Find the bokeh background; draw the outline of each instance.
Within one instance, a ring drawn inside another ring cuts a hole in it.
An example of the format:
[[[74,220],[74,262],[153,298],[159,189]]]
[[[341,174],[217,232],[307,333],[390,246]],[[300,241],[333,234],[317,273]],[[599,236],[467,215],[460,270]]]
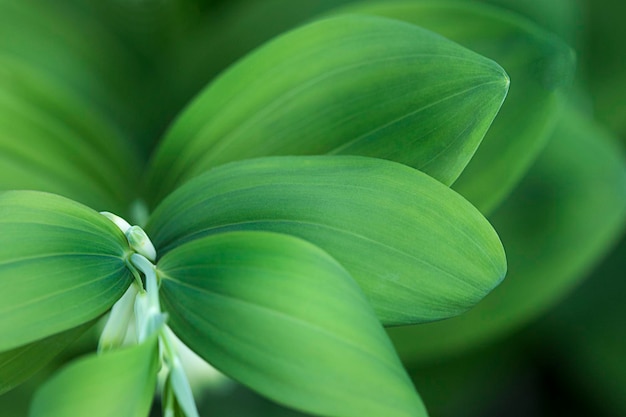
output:
[[[520,15],[566,42],[577,53],[577,72],[571,85],[562,92],[565,109],[544,148],[519,184],[490,217],[507,250],[510,273],[504,284],[468,315],[417,329],[390,329],[390,333],[432,417],[626,416],[626,241],[624,237],[626,186],[626,48],[625,5],[617,0],[489,0],[491,4]],[[165,129],[195,94],[229,65],[273,36],[352,1],[344,0],[106,0],[102,1],[74,0],[0,0],[0,189],[37,188],[68,195],[82,186],[78,178],[75,187],[65,191],[51,176],[46,183],[29,177],[28,168],[45,166],[45,161],[29,159],[24,150],[38,143],[19,143],[19,134],[94,140],[113,150],[105,159],[115,160],[117,149],[132,144],[132,151],[117,169],[140,171]],[[197,387],[202,416],[299,416],[303,414],[282,408],[233,383],[211,375]],[[60,364],[91,349],[96,336],[88,333],[49,367],[22,386],[0,396],[0,417],[25,416],[33,389]],[[58,177],[75,178],[80,164],[70,157]],[[84,202],[95,206],[107,196],[94,194]],[[119,191],[130,200],[133,189]],[[124,213],[131,209],[121,206],[117,212]],[[20,131],[20,123],[30,126]]]

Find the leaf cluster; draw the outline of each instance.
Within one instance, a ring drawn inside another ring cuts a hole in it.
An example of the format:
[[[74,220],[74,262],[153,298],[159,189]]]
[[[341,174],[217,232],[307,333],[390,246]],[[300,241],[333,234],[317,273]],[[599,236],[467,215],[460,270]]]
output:
[[[0,393],[11,390],[47,366],[112,309],[132,285],[150,293],[147,272],[140,276],[133,260],[138,250],[125,232],[97,211],[114,212],[142,227],[156,249],[154,268],[165,326],[208,363],[240,383],[287,407],[320,416],[427,416],[427,411],[404,365],[425,362],[468,349],[526,323],[557,301],[613,242],[626,218],[626,164],[609,137],[575,106],[565,91],[574,75],[574,53],[562,40],[519,15],[491,6],[468,2],[414,0],[360,3],[325,1],[201,4],[195,1],[92,4],[63,0],[58,9],[40,0],[22,2],[0,1],[0,295]],[[29,416],[148,416],[162,363],[171,369],[161,397],[165,416],[197,414],[181,390],[184,382],[163,332],[133,341],[132,331],[124,346],[70,362],[37,390]]]

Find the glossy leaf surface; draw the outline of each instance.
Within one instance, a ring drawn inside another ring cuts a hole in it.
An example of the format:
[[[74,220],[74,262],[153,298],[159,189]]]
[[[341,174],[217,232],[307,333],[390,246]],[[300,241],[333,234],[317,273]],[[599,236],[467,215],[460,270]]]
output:
[[[158,370],[158,347],[155,336],[142,344],[99,355],[92,355],[70,364],[55,375],[42,386],[35,395],[29,413],[29,417],[64,417],[73,416],[114,417],[146,417],[149,413],[156,385],[156,377]]]
[[[497,62],[506,70],[511,79],[511,87],[506,100],[471,162],[453,187],[466,197],[484,213],[489,213],[506,197],[523,175],[545,144],[559,116],[559,106],[555,92],[562,86],[570,83],[573,76],[574,66],[574,54],[562,41],[526,20],[508,12],[485,5],[444,1],[398,1],[371,3],[347,8],[347,12],[358,12],[394,18],[415,24],[438,33]]]
[[[245,231],[208,236],[185,244],[167,253],[158,263],[162,283],[161,290],[163,308],[170,314],[170,326],[195,352],[228,375],[279,402],[317,415],[332,416],[426,416],[421,402],[374,313],[360,289],[345,270],[333,259],[317,247],[294,237],[264,232]]]
[[[60,353],[79,337],[93,323],[89,323],[29,344],[6,351],[0,353],[0,394],[10,390],[22,383],[47,365]]]
[[[538,316],[569,292],[608,249],[622,230],[626,215],[626,164],[613,138],[582,114],[570,110],[560,124],[549,144],[520,186],[491,218],[507,249],[509,264],[509,273],[504,283],[467,314],[443,322],[391,330],[399,350],[407,360],[426,360],[467,349],[516,329]]]
[[[92,320],[105,312],[124,292],[131,281],[130,273],[125,264],[124,257],[129,249],[123,234],[112,222],[93,210],[67,199],[52,194],[30,191],[6,191],[0,193],[0,313],[0,351],[8,350],[69,329]]]
[[[166,135],[153,160],[149,182],[156,202],[184,181],[210,168],[229,161],[268,155],[355,154],[389,159],[417,167],[448,185],[454,181],[468,162],[499,109],[508,89],[508,77],[497,64],[435,34],[402,22],[366,16],[353,16],[328,19],[311,24],[284,35],[256,50],[207,87],[181,115]]]
[[[228,230],[266,230],[294,235],[314,243],[335,257],[361,285],[384,324],[394,324],[432,321],[456,315],[470,308],[499,283],[506,271],[505,255],[496,233],[479,212],[458,194],[421,172],[397,163],[364,157],[316,156],[310,157],[272,157],[233,163],[215,169],[195,179],[177,190],[156,209],[147,229],[160,255],[187,241]]]

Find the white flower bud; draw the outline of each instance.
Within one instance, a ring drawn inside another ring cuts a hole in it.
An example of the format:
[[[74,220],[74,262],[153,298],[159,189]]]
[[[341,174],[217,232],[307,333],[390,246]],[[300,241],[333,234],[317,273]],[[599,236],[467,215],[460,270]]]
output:
[[[156,250],[151,241],[145,232],[141,227],[137,226],[132,226],[125,233],[130,246],[137,253],[144,256],[149,260],[154,262],[156,259]]]

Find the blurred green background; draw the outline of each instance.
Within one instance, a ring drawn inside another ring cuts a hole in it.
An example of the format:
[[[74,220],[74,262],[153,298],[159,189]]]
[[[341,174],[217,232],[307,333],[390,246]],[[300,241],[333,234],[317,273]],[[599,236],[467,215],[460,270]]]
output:
[[[508,255],[509,273],[506,282],[470,313],[455,319],[408,329],[390,329],[393,340],[432,416],[479,417],[502,416],[626,416],[626,242],[623,237],[626,199],[626,172],[624,154],[626,137],[626,26],[622,22],[626,7],[616,0],[488,0],[492,5],[512,11],[562,39],[576,51],[577,69],[573,85],[560,92],[563,108],[546,144],[512,193],[489,217],[502,239]],[[98,187],[86,203],[96,205],[109,197],[106,168],[92,178],[77,180],[68,189],[60,188],[51,176],[46,183],[21,171],[15,160],[32,170],[48,170],[60,178],[80,178],[81,160],[94,165],[112,162],[115,169],[138,176],[155,144],[176,115],[203,86],[240,57],[272,37],[352,0],[193,0],[19,1],[0,0],[0,189],[37,188],[72,196]],[[200,402],[202,416],[302,416],[265,400],[242,387],[228,384],[206,389]],[[61,169],[31,156],[19,144],[18,119],[29,125],[29,135],[85,139],[103,146],[87,146],[78,155],[66,155],[61,148],[55,150],[69,162]],[[95,338],[90,332],[51,366],[21,387],[0,396],[0,416],[25,416],[32,390],[57,365],[88,350]],[[131,202],[133,189],[122,190],[121,200]],[[49,117],[64,121],[50,127]],[[115,162],[122,151],[126,158]]]

